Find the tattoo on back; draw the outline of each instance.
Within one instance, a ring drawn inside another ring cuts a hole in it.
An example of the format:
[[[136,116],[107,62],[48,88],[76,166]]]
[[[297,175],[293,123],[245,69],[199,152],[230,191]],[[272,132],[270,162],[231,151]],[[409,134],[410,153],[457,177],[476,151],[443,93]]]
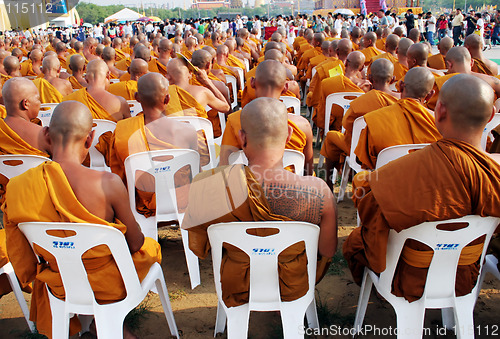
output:
[[[271,183],[269,184],[263,183],[263,189],[270,206],[272,212],[281,215],[288,217],[293,220],[312,223],[319,225],[324,206],[324,196],[317,188],[308,186],[282,183]]]

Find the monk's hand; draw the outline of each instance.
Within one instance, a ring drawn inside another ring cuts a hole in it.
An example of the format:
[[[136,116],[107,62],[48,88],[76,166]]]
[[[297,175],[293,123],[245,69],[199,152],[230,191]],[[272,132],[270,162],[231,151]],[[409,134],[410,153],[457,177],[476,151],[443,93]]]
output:
[[[205,70],[201,69],[200,68],[196,74],[198,80],[204,85],[208,85],[209,81],[208,75],[207,74]]]

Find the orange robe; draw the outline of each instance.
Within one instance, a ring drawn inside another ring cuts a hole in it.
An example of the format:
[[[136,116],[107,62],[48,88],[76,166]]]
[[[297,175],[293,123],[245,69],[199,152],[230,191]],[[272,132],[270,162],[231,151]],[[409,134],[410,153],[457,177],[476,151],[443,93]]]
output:
[[[5,83],[5,82],[12,78],[11,76],[3,74],[4,73],[0,73],[0,80],[2,84],[2,87]]]
[[[323,54],[321,54],[314,57],[309,60],[309,64],[307,66],[306,75],[305,75],[307,79],[311,79],[312,77],[312,69],[317,66],[324,61],[328,60],[329,58]]]
[[[213,131],[215,139],[216,138],[220,136],[221,136],[222,132],[218,111],[211,109],[206,112],[208,113],[207,114],[208,118],[212,124]],[[193,77],[190,82],[191,85],[206,87],[195,77]],[[210,72],[208,75],[209,79],[213,81],[218,81],[222,82],[220,79],[215,76]],[[230,90],[230,92],[232,98],[232,93]],[[230,85],[229,83],[228,86]]]
[[[408,67],[407,67],[403,65],[398,61],[394,64],[394,76],[396,80],[397,81],[401,80],[409,70]]]
[[[370,61],[370,64],[368,65],[367,74],[371,74],[371,64],[376,60],[380,58],[384,58],[390,61],[394,64],[399,61],[398,60],[397,57],[396,57],[391,54],[387,52],[374,56]]]
[[[383,39],[377,39],[375,45],[376,48],[382,51],[384,51],[386,50],[385,46],[386,40],[386,38],[381,38]]]
[[[439,70],[443,70],[447,68],[446,65],[446,63],[443,55],[439,53],[436,54],[429,57],[427,63],[428,67]]]
[[[125,71],[127,71],[129,66],[130,66],[131,62],[131,58],[125,58],[120,61],[115,63],[115,67],[120,70]]]
[[[498,74],[493,74],[493,73],[486,64],[482,61],[476,58],[473,58],[474,62],[473,66],[472,67],[472,71],[478,73],[484,74],[492,76]]]
[[[237,137],[241,128],[241,109],[229,115],[226,123],[226,127],[223,136],[221,144],[227,146],[231,146],[238,150],[241,149],[239,142]],[[288,125],[293,129],[292,135],[290,139],[285,146],[286,149],[296,150],[302,152],[305,147],[307,138],[305,133],[292,121],[288,119]]]
[[[133,80],[130,80],[126,81],[121,81],[117,83],[112,84],[108,87],[107,91],[115,95],[120,96],[126,99],[127,100],[135,100],[135,94],[138,90],[137,86],[137,81]]]
[[[306,101],[307,106],[312,107],[317,107],[321,96],[321,91],[315,90],[321,87],[319,86],[323,80],[330,77],[329,71],[339,65],[344,73],[345,67],[342,61],[334,57],[330,57],[324,61],[316,66],[316,73],[312,78],[310,84],[307,96]]]
[[[62,94],[48,81],[43,78],[38,78],[33,81],[38,90],[40,95],[40,99],[42,103],[58,103],[62,102],[63,98]]]
[[[246,221],[290,221],[288,217],[273,214],[261,186],[248,167],[241,165],[224,166],[202,173],[195,177],[189,192],[189,202],[183,222],[182,227],[188,229],[190,249],[201,258],[205,258],[208,254],[210,247],[206,230],[210,225],[221,222]],[[222,258],[221,271],[222,298],[227,307],[237,306],[247,303],[249,298],[249,257],[238,248],[224,243],[225,250]],[[289,247],[278,256],[278,264],[281,300],[290,301],[300,298],[307,292],[308,286],[307,265],[304,243],[300,242]],[[268,230],[259,230],[253,234],[262,236],[271,234]],[[212,208],[205,202],[208,198],[217,200]],[[229,201],[233,202],[233,198],[238,200],[237,208],[232,208]],[[243,192],[244,196],[239,197]]]
[[[380,152],[387,147],[404,144],[408,144],[431,143],[442,138],[436,127],[434,122],[434,118],[427,109],[414,99],[405,98],[390,106],[385,107],[369,113],[364,116],[367,126],[362,131],[355,152],[358,159],[364,168],[373,169],[375,168],[377,157]]]
[[[378,55],[382,54],[382,52],[374,47],[371,46],[360,51],[364,54],[365,58],[365,66],[368,66],[371,62],[372,58]]]
[[[88,92],[86,88],[83,88],[79,90],[65,97],[64,97],[62,101],[66,101],[73,100],[78,101],[82,103],[89,108],[90,112],[92,113],[93,119],[103,119],[112,121],[116,123],[116,119],[106,111],[106,109],[91,96]]]
[[[33,71],[33,65],[31,60],[29,59],[21,63],[21,67],[20,71],[22,76],[37,76],[38,74]]]
[[[115,61],[118,62],[126,58],[127,58],[127,57],[124,52],[120,49],[115,49]]]
[[[321,96],[318,103],[317,109],[315,109],[312,119],[317,126],[322,129],[325,127],[325,101],[329,94],[341,92],[362,92],[364,91],[348,78],[344,76],[338,76],[327,78],[322,81],[320,86],[317,90],[321,92]],[[341,106],[333,105],[331,111],[330,120],[328,126],[333,125],[333,130],[340,130],[341,128],[342,117],[344,112]]]
[[[6,117],[6,111],[5,106],[1,105],[0,106],[0,118],[3,119]]]
[[[368,176],[368,193],[361,201],[358,208],[361,225],[351,233],[343,246],[343,254],[347,260],[355,281],[360,284],[365,265],[378,274],[386,269],[386,253],[389,230],[393,229],[398,232],[423,222],[445,220],[471,215],[491,216],[500,217],[500,166],[483,152],[466,143],[450,139],[442,139],[423,149],[396,160],[374,172]],[[400,260],[395,275],[392,292],[397,296],[404,297],[411,302],[418,299],[422,296],[428,268],[417,268],[406,260]],[[478,261],[472,264],[458,266],[455,291],[457,296],[465,295],[471,291],[476,282],[479,266]],[[413,249],[427,251],[428,247],[415,241],[409,240],[406,245]]]
[[[68,70],[69,68],[67,63],[67,59],[63,56],[58,55],[58,58],[60,62],[61,68],[67,69]]]
[[[73,89],[81,89],[85,87],[73,76],[70,76],[68,79],[68,80],[71,84]]]
[[[157,72],[165,76],[167,75],[167,71],[166,66],[161,63],[158,59],[154,59],[154,60],[156,64]]]
[[[306,43],[307,43],[307,41],[304,37],[300,36],[294,39],[293,46],[294,50],[297,51],[299,50],[301,44]]]
[[[311,59],[321,54],[322,54],[322,52],[321,47],[317,47],[315,48],[311,48],[304,52],[299,61],[297,65],[297,70],[304,78],[306,73],[308,65]]]
[[[44,250],[37,248],[37,253],[44,258],[46,263],[39,265],[30,245],[18,227],[18,223],[35,221],[42,222],[75,222],[94,223],[116,228],[122,232],[126,233],[126,226],[119,222],[113,223],[108,222],[90,213],[77,199],[60,165],[54,162],[47,162],[14,178],[10,181],[4,208],[4,223],[7,235],[7,247],[10,260],[23,287],[34,280],[33,293],[31,302],[30,319],[35,321],[39,332],[51,337],[51,318],[50,305],[45,285],[46,283],[57,298],[64,298],[64,291],[62,283],[54,257]],[[126,294],[120,273],[113,261],[110,251],[105,246],[98,246],[86,252],[83,256],[83,261],[97,302],[102,303],[116,302],[124,298]],[[140,280],[144,279],[152,264],[156,262],[161,263],[161,249],[158,243],[150,238],[145,238],[144,243],[140,250],[131,255]],[[78,317],[72,317],[70,327],[70,335],[75,334],[79,329]],[[33,211],[44,211],[40,213],[33,213]]]
[[[398,99],[387,93],[373,89],[357,98],[352,101],[349,108],[342,119],[342,125],[345,130],[344,134],[339,131],[329,131],[323,143],[321,150],[322,155],[334,162],[340,162],[340,158],[343,153],[348,155],[350,152],[353,124],[356,119],[370,112],[396,103]]]
[[[245,72],[245,65],[243,61],[237,57],[229,53],[227,61],[228,66],[234,67],[238,67],[244,70]]]

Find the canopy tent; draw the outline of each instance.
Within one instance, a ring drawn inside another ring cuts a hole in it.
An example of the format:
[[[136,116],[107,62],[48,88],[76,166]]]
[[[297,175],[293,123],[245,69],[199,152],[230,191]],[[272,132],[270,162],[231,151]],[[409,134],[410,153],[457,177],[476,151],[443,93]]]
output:
[[[114,21],[135,21],[144,16],[132,10],[127,8],[124,8],[116,13],[104,19],[105,24],[106,23]]]

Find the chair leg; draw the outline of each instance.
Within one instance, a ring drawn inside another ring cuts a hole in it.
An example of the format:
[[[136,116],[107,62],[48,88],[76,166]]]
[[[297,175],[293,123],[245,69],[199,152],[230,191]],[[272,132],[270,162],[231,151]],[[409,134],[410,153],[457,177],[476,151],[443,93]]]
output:
[[[200,285],[201,281],[199,263],[198,257],[191,251],[189,247],[188,232],[185,230],[181,229],[181,233],[186,259],[187,266],[189,274],[191,285],[192,290],[197,286]]]
[[[216,322],[215,327],[214,336],[215,338],[218,333],[223,333],[225,329],[227,317],[224,309],[222,305],[218,301],[217,311]]]
[[[155,282],[156,287],[158,291],[158,294],[160,298],[164,313],[167,320],[170,331],[172,336],[179,338],[178,329],[175,320],[170,301],[168,295],[168,291],[163,275],[161,275]]]
[[[319,322],[318,318],[316,305],[315,298],[313,298],[306,311],[306,315],[307,323],[309,328],[319,329]]]
[[[358,301],[358,305],[355,317],[354,328],[354,332],[353,337],[354,337],[363,324],[364,319],[366,312],[367,306],[370,296],[373,283],[369,274],[366,268],[365,269],[361,287]]]
[[[69,328],[70,314],[65,311],[64,301],[60,300],[53,296],[47,287],[47,291],[49,295],[50,307],[52,319],[52,339],[67,339],[69,336]]]
[[[348,164],[348,159],[347,156],[343,166],[341,180],[339,192],[337,200],[337,203],[343,201],[348,182],[349,176],[351,169],[349,165]]]
[[[304,338],[304,331],[300,330],[304,327],[304,320],[305,310],[296,309],[292,308],[291,309],[287,308],[282,308],[280,312],[281,313],[281,317],[283,329],[283,335],[285,339],[296,338]]]
[[[396,312],[397,322],[397,339],[421,339],[423,334],[423,327],[425,311],[425,306],[424,308],[423,303],[414,302],[412,303],[407,303],[400,307],[394,307]]]
[[[442,319],[442,323],[445,328],[449,330],[452,330],[455,325],[454,311],[453,308],[443,308],[442,310],[441,308]]]
[[[319,158],[318,167],[319,168],[321,168],[323,166],[324,160],[325,159],[323,155],[320,154]]]
[[[2,268],[4,273],[6,274],[11,286],[15,296],[26,320],[29,328],[32,333],[35,332],[35,326],[33,322],[29,320],[29,309],[27,304],[16,276],[12,266],[10,262]]]
[[[241,306],[236,307],[232,307],[227,310],[227,339],[234,339],[247,338],[248,336],[249,314],[250,316],[249,303]]]
[[[111,311],[102,308],[99,312],[97,308],[95,311],[95,322],[97,334],[97,338],[123,338],[123,325],[126,314],[121,312],[114,308],[112,313]]]
[[[474,339],[474,326],[473,311],[475,303],[476,298],[475,294],[471,294],[467,295],[468,296],[458,297],[455,301],[455,306],[454,310],[456,330],[457,339]]]

